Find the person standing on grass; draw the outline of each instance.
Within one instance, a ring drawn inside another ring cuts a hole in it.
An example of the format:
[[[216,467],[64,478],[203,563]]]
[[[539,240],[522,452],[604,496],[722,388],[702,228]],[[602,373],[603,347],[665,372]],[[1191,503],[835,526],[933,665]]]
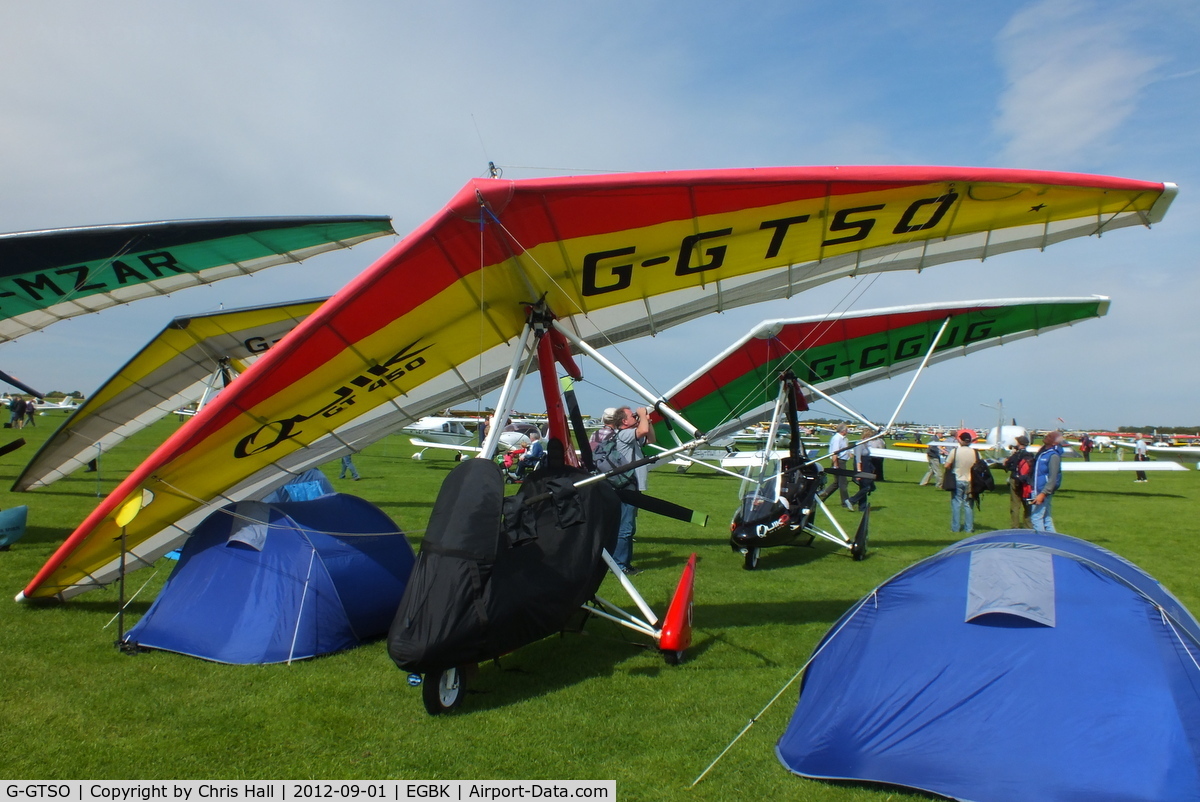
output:
[[[1135,461],[1142,462],[1149,461],[1148,450],[1144,437],[1139,436],[1135,444],[1135,453],[1134,457]],[[1140,470],[1135,472],[1135,482],[1142,483],[1147,482],[1147,477],[1145,472]]]
[[[352,461],[351,455],[347,454],[341,458],[341,469],[338,479],[344,479],[348,471],[353,481],[359,481],[361,478],[356,467]]]
[[[857,443],[853,450],[853,458],[854,470],[867,476],[856,477],[855,481],[859,488],[858,492],[847,500],[847,509],[865,512],[869,505],[868,499],[869,495],[875,488],[875,468],[869,444],[863,439]]]
[[[604,416],[603,423],[615,429],[616,450],[619,456],[619,464],[623,465],[644,458],[643,447],[656,439],[650,420],[650,409],[644,407],[635,411],[628,407],[621,407]],[[641,572],[633,566],[633,546],[638,508],[623,502],[618,537],[613,558],[624,573],[631,575]],[[648,487],[648,466],[644,465],[633,470],[634,484],[631,488],[643,493]]]
[[[1037,531],[1055,532],[1051,511],[1053,497],[1061,485],[1061,460],[1064,450],[1061,444],[1063,439],[1061,432],[1053,431],[1045,435],[1042,446],[1035,461],[1034,469],[1033,490],[1034,496],[1030,515],[1032,526]]]
[[[1094,444],[1088,433],[1084,432],[1081,437],[1079,448],[1079,450],[1085,462],[1090,462],[1090,455],[1094,448]]]
[[[971,447],[974,437],[974,431],[964,429],[959,432],[957,437],[959,445],[952,450],[945,466],[946,472],[952,472],[954,477],[954,486],[951,499],[951,532],[960,532],[973,533],[974,519],[974,511],[972,503],[971,480],[972,468],[979,457],[975,449]]]
[[[1030,439],[1024,435],[1018,435],[1013,452],[1004,462],[1004,468],[1009,474],[1011,527],[1015,529],[1021,528],[1028,529],[1032,528],[1030,516],[1030,504],[1032,493],[1033,464],[1035,457],[1027,449]]]
[[[20,396],[15,395],[11,397],[9,405],[10,413],[10,428],[19,429],[23,427],[25,407],[25,400]]]
[[[847,468],[851,456],[847,437],[848,427],[844,424],[838,426],[836,431],[829,441],[828,452],[831,468]],[[842,506],[849,508],[849,494],[847,488],[847,476],[835,476],[836,481],[819,494],[822,501],[827,500],[836,489],[840,494],[840,499]]]
[[[923,487],[932,481],[936,487],[941,475],[942,459],[941,449],[935,441],[931,441],[927,448],[926,454],[928,465],[928,471],[918,484]]]

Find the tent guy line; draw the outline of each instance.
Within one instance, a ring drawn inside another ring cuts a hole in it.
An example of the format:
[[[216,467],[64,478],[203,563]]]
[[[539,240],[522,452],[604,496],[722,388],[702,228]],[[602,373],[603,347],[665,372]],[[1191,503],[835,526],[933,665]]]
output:
[[[693,788],[703,780],[717,764],[750,729],[754,726],[817,658],[823,651],[853,619],[868,601],[876,600],[876,590],[872,592],[859,601],[855,607],[814,652],[800,668],[779,690],[757,714],[753,716],[738,734],[695,779],[688,788]]]

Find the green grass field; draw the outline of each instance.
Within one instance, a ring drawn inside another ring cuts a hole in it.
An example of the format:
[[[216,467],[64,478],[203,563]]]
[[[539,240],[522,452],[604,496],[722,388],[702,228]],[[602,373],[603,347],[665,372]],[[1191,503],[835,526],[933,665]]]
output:
[[[735,504],[737,481],[695,469],[684,476],[667,469],[652,473],[653,493],[711,513],[710,527],[700,528],[641,514],[635,553],[641,591],[661,614],[690,552],[698,553],[694,645],[683,665],[671,668],[638,637],[608,622],[593,619],[583,632],[550,638],[483,667],[460,713],[433,719],[387,656],[383,642],[290,666],[228,667],[159,651],[127,656],[115,650],[116,587],[79,596],[66,604],[27,606],[0,599],[0,775],[7,779],[615,779],[621,800],[710,799],[878,800],[916,798],[892,789],[811,782],[789,775],[772,753],[796,703],[794,684],[694,790],[688,786],[807,660],[817,641],[847,608],[893,573],[959,539],[949,531],[949,495],[918,484],[924,465],[891,464],[873,499],[871,554],[861,563],[830,547],[766,550],[757,572],[745,572],[726,544],[727,522]],[[1152,473],[1148,484],[1133,484],[1132,474],[1072,474],[1054,506],[1058,528],[1110,548],[1150,572],[1194,611],[1200,611],[1196,511],[1200,477],[1190,473]],[[44,490],[24,494],[0,493],[0,506],[30,505],[28,535],[0,556],[0,590],[11,600],[98,499],[180,423],[171,418],[147,430],[104,459],[101,474],[78,474]],[[354,459],[365,479],[334,485],[379,504],[417,543],[440,483],[453,464],[448,455],[414,463],[406,439],[390,436]],[[20,432],[30,445],[0,459],[0,484],[6,489],[60,419],[43,416],[37,429]],[[129,608],[128,627],[146,610],[174,563],[167,562],[130,575],[129,593],[149,582]],[[1007,498],[999,493],[985,498],[975,531],[1008,528]],[[624,595],[610,576],[601,593],[623,603]],[[837,512],[849,529],[857,520],[855,513]]]

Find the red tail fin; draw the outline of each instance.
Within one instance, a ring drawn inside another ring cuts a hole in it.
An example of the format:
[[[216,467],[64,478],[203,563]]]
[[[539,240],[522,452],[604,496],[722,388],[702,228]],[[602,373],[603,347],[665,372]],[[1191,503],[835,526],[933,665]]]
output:
[[[691,645],[692,633],[693,592],[695,569],[697,556],[693,553],[684,569],[674,595],[664,618],[660,636],[659,647],[664,652],[681,653]]]

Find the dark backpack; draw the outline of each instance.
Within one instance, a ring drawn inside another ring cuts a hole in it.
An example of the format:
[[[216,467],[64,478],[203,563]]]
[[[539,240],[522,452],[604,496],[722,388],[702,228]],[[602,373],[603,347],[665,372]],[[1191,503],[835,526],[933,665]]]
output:
[[[624,465],[626,461],[620,452],[617,436],[615,430],[606,436],[601,436],[593,443],[593,460],[597,470],[602,473],[608,473]],[[617,489],[629,487],[635,483],[635,478],[632,470],[607,477],[609,482]]]
[[[983,493],[992,490],[995,486],[995,482],[988,463],[976,453],[976,459],[971,468],[971,484],[972,494],[977,501]]]
[[[1033,454],[1023,449],[1011,458],[1010,469],[1014,487],[1021,498],[1026,499],[1032,496],[1032,482],[1035,458]]]

